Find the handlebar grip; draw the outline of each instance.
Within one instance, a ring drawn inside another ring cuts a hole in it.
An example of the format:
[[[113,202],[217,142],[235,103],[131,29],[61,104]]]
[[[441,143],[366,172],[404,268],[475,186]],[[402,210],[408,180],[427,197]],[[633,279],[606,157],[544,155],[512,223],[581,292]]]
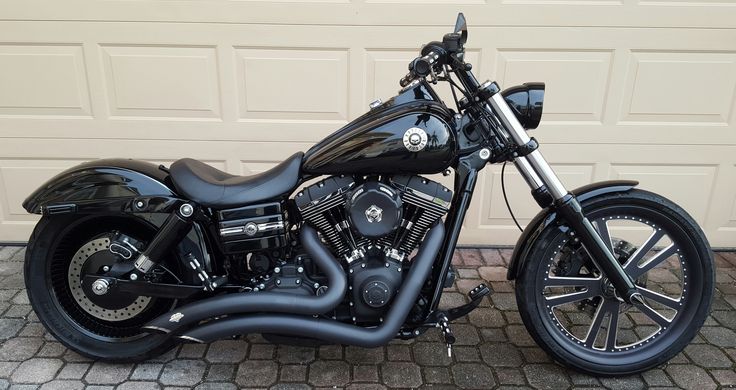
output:
[[[418,57],[410,64],[410,70],[418,77],[425,77],[430,74],[435,63],[439,59],[439,55],[433,51],[422,57]]]

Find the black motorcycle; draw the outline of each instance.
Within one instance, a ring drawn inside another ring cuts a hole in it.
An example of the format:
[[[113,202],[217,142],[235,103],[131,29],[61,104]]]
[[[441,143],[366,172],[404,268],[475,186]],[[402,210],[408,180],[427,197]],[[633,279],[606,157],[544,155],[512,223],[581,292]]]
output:
[[[526,227],[518,241],[508,271],[508,280],[516,280],[516,297],[523,322],[537,343],[558,361],[585,372],[601,375],[621,375],[645,370],[673,358],[695,336],[708,314],[714,283],[713,257],[703,232],[683,209],[661,196],[635,188],[638,182],[622,180],[599,182],[568,191],[539,152],[538,143],[526,133],[540,123],[544,91],[543,83],[528,83],[501,91],[495,82],[478,83],[463,55],[468,29],[461,13],[453,32],[422,47],[421,56],[411,61],[398,95],[383,103],[375,101],[366,113],[305,152],[296,153],[271,170],[252,176],[234,176],[192,159],[177,160],[169,168],[135,160],[113,159],[91,161],[72,168],[49,180],[23,203],[28,212],[42,215],[30,239],[25,264],[25,280],[31,304],[48,331],[69,348],[92,358],[110,361],[142,360],[165,352],[181,340],[201,343],[251,333],[262,333],[272,340],[312,340],[369,347],[381,346],[396,338],[415,338],[430,328],[440,328],[450,351],[454,338],[450,322],[473,311],[492,290],[483,283],[470,291],[465,305],[447,310],[439,307],[443,289],[454,284],[451,260],[480,170],[490,163],[512,162],[531,188],[533,198],[543,210]],[[431,86],[439,81],[449,82],[457,107],[446,106]],[[419,175],[455,173],[453,189]],[[633,232],[638,243],[620,236]]]

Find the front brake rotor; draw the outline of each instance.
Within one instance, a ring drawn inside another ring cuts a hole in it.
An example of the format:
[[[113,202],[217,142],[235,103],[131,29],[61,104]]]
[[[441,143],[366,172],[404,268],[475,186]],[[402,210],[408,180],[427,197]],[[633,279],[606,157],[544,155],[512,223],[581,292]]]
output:
[[[554,272],[556,276],[577,277],[597,277],[600,272],[590,258],[588,253],[579,242],[575,247],[567,246],[560,251],[561,256],[555,267]],[[612,240],[614,255],[620,264],[624,265],[628,260],[636,251],[637,247],[624,240],[613,237]],[[581,300],[578,305],[580,310],[588,312],[592,315],[595,311],[600,301],[598,298]],[[647,274],[645,273],[635,281],[636,286],[646,287],[647,283]],[[624,311],[632,306],[627,304],[622,304],[619,310]]]

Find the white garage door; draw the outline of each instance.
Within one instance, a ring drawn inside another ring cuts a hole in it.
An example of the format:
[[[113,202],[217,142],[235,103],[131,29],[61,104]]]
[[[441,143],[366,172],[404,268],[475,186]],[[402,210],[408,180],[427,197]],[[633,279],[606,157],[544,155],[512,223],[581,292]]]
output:
[[[703,226],[714,246],[736,247],[736,2],[732,0],[391,0],[201,1],[107,0],[45,1],[5,0],[0,15],[0,241],[26,241],[36,219],[23,211],[21,201],[39,184],[61,170],[86,160],[104,157],[128,157],[166,163],[187,155],[238,175],[263,171],[293,152],[303,149],[364,112],[373,98],[390,98],[420,44],[440,37],[452,27],[457,11],[464,11],[470,27],[469,52],[477,75],[507,86],[526,81],[546,81],[548,91],[543,125],[533,134],[567,186],[571,188],[593,181],[620,178],[640,179],[643,188],[660,192],[682,204]],[[500,198],[499,166],[484,170],[461,242],[468,244],[512,244],[518,235]],[[525,223],[537,212],[524,184],[512,170],[509,183],[512,204]]]

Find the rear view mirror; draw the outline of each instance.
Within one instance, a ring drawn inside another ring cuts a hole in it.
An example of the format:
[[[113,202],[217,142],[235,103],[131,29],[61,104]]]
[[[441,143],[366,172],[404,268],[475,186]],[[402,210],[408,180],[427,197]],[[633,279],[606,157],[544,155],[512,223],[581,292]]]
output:
[[[459,42],[462,46],[467,40],[468,33],[467,30],[467,25],[466,20],[462,12],[460,13],[458,13],[458,14],[454,31],[456,33],[460,33],[461,37]]]

